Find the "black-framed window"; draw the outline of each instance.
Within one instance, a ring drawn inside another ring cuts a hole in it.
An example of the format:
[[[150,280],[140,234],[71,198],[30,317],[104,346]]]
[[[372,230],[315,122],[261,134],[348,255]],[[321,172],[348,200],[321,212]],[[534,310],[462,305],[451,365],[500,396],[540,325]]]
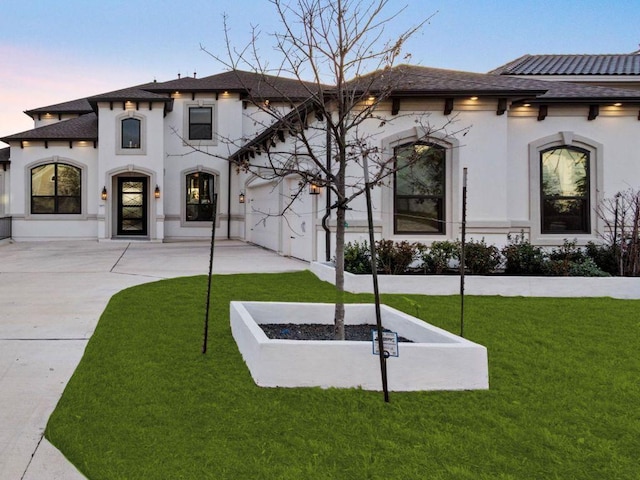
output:
[[[394,183],[394,233],[429,234],[444,234],[446,230],[445,214],[446,172],[446,149],[440,145],[420,143],[398,147],[395,151],[396,167]]]
[[[212,107],[189,107],[189,140],[211,140],[213,137],[213,111]]]
[[[588,151],[580,148],[565,146],[561,146],[544,150],[540,153],[541,191],[541,233],[590,233],[590,156]]]
[[[214,175],[202,172],[198,172],[186,175],[186,221],[211,221],[213,217],[213,200],[215,180]]]
[[[81,170],[71,165],[60,163],[52,163],[31,168],[31,214],[81,214]]]
[[[121,121],[121,149],[137,149],[141,148],[141,120],[134,118],[126,118]]]

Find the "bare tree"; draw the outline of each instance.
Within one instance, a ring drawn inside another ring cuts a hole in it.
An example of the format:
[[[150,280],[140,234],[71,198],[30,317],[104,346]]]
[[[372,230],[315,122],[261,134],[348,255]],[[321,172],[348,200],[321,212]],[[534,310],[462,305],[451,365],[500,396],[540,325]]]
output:
[[[392,121],[382,107],[389,111],[390,95],[401,83],[406,70],[394,65],[411,57],[403,52],[406,41],[424,26],[428,17],[389,40],[385,40],[385,30],[401,12],[386,14],[389,0],[295,0],[291,2],[269,0],[279,17],[282,30],[273,35],[280,63],[273,66],[264,61],[260,51],[260,34],[254,26],[251,43],[241,49],[233,49],[225,19],[227,46],[226,57],[201,48],[238,75],[238,79],[249,93],[246,99],[258,108],[257,124],[264,128],[262,133],[247,143],[239,145],[237,139],[221,139],[240,148],[231,158],[239,171],[249,172],[261,178],[279,181],[295,175],[299,180],[298,189],[287,203],[285,212],[312,183],[327,189],[331,196],[330,210],[335,211],[335,254],[336,288],[335,337],[344,340],[344,254],[346,210],[351,202],[365,192],[363,164],[365,156],[369,166],[369,186],[380,186],[397,170],[393,152],[382,151],[379,146],[384,127]],[[415,117],[416,130],[421,132],[421,140],[427,140],[433,131],[426,117]],[[291,94],[290,81],[297,81],[296,95]],[[444,130],[454,122],[452,117],[446,124],[437,129]],[[404,157],[403,166],[410,166],[411,161]],[[282,101],[269,102],[269,96]],[[246,76],[244,70],[252,72],[253,76]]]
[[[629,189],[618,193],[612,198],[604,199],[596,209],[597,216],[603,221],[605,228],[601,235],[607,244],[614,248],[619,274],[623,276],[640,276],[640,191]]]

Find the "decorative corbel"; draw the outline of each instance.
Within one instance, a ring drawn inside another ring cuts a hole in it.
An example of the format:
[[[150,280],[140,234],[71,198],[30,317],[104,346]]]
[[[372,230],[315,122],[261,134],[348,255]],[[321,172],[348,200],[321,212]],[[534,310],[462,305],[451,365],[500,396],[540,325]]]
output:
[[[506,112],[507,108],[507,99],[505,98],[499,98],[498,101],[496,114],[499,116],[503,115]]]
[[[400,105],[401,103],[400,98],[396,97],[395,97],[391,99],[392,101],[392,106],[391,113],[392,115],[396,115],[399,113],[400,109]]]
[[[590,105],[589,109],[588,120],[590,121],[595,119],[599,114],[599,105],[595,104],[591,105]]]
[[[546,105],[540,105],[538,111],[538,115],[537,120],[540,121],[544,121],[548,114],[548,106]]]
[[[448,115],[452,113],[454,105],[454,98],[450,97],[445,99],[444,114],[444,115]]]

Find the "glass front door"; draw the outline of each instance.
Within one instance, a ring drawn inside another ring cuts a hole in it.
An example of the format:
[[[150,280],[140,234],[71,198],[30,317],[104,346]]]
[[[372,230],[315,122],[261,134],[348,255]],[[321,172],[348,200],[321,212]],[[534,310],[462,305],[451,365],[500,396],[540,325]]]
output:
[[[143,236],[147,235],[147,181],[145,177],[120,177],[118,180],[118,206],[117,235],[122,236]]]

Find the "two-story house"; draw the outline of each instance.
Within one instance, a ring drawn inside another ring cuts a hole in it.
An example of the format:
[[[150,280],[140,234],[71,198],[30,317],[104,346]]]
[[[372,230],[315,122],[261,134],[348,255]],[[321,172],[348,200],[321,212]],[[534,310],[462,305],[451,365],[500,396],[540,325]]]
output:
[[[34,121],[34,129],[3,138],[11,147],[0,153],[0,195],[4,189],[4,214],[12,216],[12,235],[15,240],[70,239],[176,241],[210,237],[213,195],[218,193],[216,237],[243,239],[304,260],[322,260],[332,255],[335,221],[326,213],[328,192],[298,196],[284,215],[278,216],[300,181],[293,175],[280,182],[268,181],[235,169],[233,162],[251,155],[256,162],[265,161],[259,147],[266,137],[286,148],[290,139],[251,100],[259,99],[285,112],[304,108],[314,86],[287,79],[234,71],[202,78],[187,77],[165,82],[156,82],[27,111]],[[596,213],[597,203],[621,190],[640,186],[640,93],[631,82],[611,87],[578,82],[550,81],[503,68],[484,74],[401,65],[389,72],[394,91],[378,107],[368,135],[377,150],[401,163],[408,154],[422,156],[431,167],[411,170],[432,186],[428,192],[416,188],[399,173],[373,191],[375,230],[380,238],[427,242],[460,236],[462,171],[468,169],[467,234],[498,244],[506,242],[506,234],[524,231],[535,245],[558,245],[566,238],[576,238],[581,243],[598,240],[603,225]],[[367,238],[364,199],[357,198],[347,213],[347,240]],[[425,119],[434,129],[427,140],[417,118]],[[309,115],[313,128],[323,129],[323,119]]]

